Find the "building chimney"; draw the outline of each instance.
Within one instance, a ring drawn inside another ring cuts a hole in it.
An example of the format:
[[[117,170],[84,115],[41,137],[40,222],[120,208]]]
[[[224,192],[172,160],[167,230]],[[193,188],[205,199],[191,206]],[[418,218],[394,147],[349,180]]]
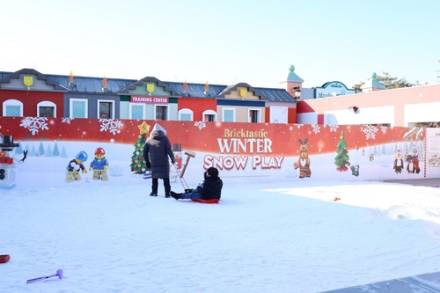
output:
[[[300,98],[301,94],[302,84],[304,80],[295,73],[295,66],[291,64],[289,71],[289,73],[287,79],[287,89],[286,89],[289,94],[297,99]]]

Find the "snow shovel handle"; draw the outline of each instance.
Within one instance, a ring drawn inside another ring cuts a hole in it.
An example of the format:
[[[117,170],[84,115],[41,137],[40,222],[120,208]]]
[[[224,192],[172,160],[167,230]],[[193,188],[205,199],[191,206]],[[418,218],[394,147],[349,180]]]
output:
[[[46,279],[57,276],[57,274],[55,274],[53,275],[40,277],[27,280],[26,283],[30,283],[41,280]]]
[[[174,163],[173,165],[177,174],[177,178],[178,177],[181,184],[184,189],[188,189],[189,187],[185,180],[184,180],[183,176],[181,176],[180,172],[178,170],[176,165]]]
[[[58,269],[55,274],[47,276],[39,277],[27,280],[26,283],[28,284],[33,282],[50,278],[55,277],[59,277],[57,278],[62,279],[63,277],[63,271],[62,269]]]

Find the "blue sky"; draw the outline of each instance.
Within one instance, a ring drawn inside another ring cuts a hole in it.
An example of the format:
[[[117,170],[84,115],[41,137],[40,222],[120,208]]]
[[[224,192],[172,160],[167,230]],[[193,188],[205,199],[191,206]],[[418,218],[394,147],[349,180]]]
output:
[[[283,87],[282,81],[286,79],[290,64],[294,64],[297,72],[305,81],[305,86],[318,86],[327,81],[339,80],[350,86],[369,77],[372,72],[385,72],[414,81],[434,83],[440,66],[440,21],[438,17],[440,9],[440,1],[394,1],[321,0],[307,1],[200,1],[196,0],[178,1],[98,1],[0,0],[0,71],[13,71],[26,67],[32,67],[44,73],[67,74],[71,71],[78,75],[136,78],[151,76],[164,80],[229,84],[244,81],[256,86]]]

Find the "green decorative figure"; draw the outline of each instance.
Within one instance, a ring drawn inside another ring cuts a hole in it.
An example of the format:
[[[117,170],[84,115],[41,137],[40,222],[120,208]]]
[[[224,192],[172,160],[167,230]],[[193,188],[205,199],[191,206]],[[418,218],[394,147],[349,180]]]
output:
[[[343,172],[347,171],[350,164],[349,159],[346,142],[344,138],[343,134],[342,132],[339,141],[337,145],[337,151],[336,149],[337,154],[335,158],[335,163],[337,167],[337,170]]]
[[[143,150],[149,131],[150,127],[147,123],[143,122],[139,125],[138,126],[140,133],[134,145],[134,149],[132,157],[131,170],[133,172],[137,174],[144,174],[146,171],[146,167],[145,162],[143,156]]]

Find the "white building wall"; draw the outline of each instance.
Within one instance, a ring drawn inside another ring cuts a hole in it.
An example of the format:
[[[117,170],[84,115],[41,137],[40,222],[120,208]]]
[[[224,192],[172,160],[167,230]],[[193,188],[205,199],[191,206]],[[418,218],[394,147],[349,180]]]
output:
[[[426,163],[427,161],[426,176],[429,178],[440,178],[440,128],[427,128],[426,131]]]
[[[178,120],[178,105],[174,103],[170,103],[169,105],[168,103],[168,116],[169,114],[168,120]]]
[[[130,102],[126,101],[121,101],[120,104],[120,119],[130,119],[129,112],[129,106]]]
[[[153,104],[146,104],[146,111],[145,109],[146,120],[155,120],[155,105]]]
[[[270,106],[270,123],[288,123],[288,107],[284,106]]]
[[[434,103],[412,104],[408,104],[404,106],[404,120],[405,126],[409,126],[410,123],[421,122],[436,122],[440,121],[440,102],[432,102]]]
[[[394,110],[394,106],[384,106],[382,107],[359,108],[358,113],[355,113],[352,108],[343,109],[339,110],[328,111],[324,112],[324,124],[339,125],[343,125],[370,124],[380,124],[387,123],[394,126],[395,117]]]
[[[298,123],[305,124],[317,124],[318,120],[317,117],[317,113],[313,112],[309,112],[311,113],[298,113],[297,115],[297,119]]]

